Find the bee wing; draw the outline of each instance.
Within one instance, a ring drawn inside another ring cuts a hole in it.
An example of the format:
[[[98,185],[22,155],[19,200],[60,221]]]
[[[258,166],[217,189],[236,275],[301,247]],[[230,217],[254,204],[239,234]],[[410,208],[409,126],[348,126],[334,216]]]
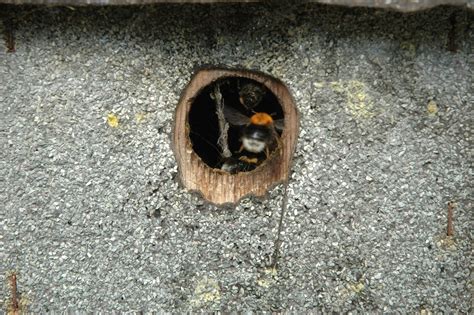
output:
[[[276,119],[278,120],[274,120],[274,125],[275,129],[277,129],[279,131],[283,131],[284,127],[284,119]]]
[[[249,117],[241,113],[235,109],[229,106],[224,106],[224,115],[228,122],[233,125],[237,125],[239,126],[248,124],[249,120]]]

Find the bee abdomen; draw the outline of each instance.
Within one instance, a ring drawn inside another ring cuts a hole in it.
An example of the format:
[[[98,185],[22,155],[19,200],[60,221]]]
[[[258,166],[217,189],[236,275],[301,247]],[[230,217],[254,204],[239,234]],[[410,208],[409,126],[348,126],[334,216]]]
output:
[[[258,140],[266,142],[272,138],[272,134],[271,130],[267,127],[258,126],[254,125],[249,125],[244,129],[243,133],[243,137],[250,138],[248,139]]]

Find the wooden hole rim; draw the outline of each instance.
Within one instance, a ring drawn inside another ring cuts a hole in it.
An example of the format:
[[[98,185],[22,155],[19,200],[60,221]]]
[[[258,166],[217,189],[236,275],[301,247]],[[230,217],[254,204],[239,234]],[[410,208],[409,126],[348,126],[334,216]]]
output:
[[[198,193],[209,202],[216,205],[231,204],[236,204],[242,199],[249,196],[264,197],[271,188],[288,179],[299,130],[299,115],[293,98],[287,86],[280,80],[262,72],[244,69],[220,68],[205,68],[197,71],[192,77],[182,93],[175,111],[174,125],[172,139],[172,148],[178,164],[178,171],[181,184],[187,189]],[[273,152],[272,156],[252,171],[231,174],[206,164],[194,150],[189,136],[190,128],[188,121],[188,116],[194,100],[199,93],[210,84],[226,77],[247,78],[261,83],[273,93],[282,109],[285,124],[280,139],[282,146]]]

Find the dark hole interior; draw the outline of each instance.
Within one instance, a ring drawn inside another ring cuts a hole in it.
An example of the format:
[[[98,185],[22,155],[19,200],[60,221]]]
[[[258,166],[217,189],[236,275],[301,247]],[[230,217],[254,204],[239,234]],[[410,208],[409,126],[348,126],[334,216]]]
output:
[[[194,150],[207,165],[213,168],[221,168],[223,164],[228,160],[223,158],[218,141],[220,135],[218,117],[216,113],[216,103],[211,95],[218,84],[225,107],[229,106],[240,113],[250,118],[255,112],[263,112],[268,114],[275,120],[280,120],[284,118],[283,111],[281,106],[276,96],[267,88],[262,84],[254,80],[240,77],[224,77],[206,86],[201,90],[192,103],[188,117],[188,121],[190,129],[189,136]],[[261,162],[268,157],[263,153],[253,154],[248,152],[240,154],[238,151],[241,147],[241,137],[244,126],[236,126],[229,123],[228,138],[228,142],[229,148],[232,154],[232,159],[237,160],[243,154],[250,158],[257,157]],[[240,100],[243,92],[250,86],[255,88],[260,93],[254,93],[260,96],[260,101],[250,98],[252,102],[252,107],[243,105]],[[262,163],[256,164],[244,164],[238,171],[251,171]],[[281,131],[277,130],[277,135],[281,136]]]

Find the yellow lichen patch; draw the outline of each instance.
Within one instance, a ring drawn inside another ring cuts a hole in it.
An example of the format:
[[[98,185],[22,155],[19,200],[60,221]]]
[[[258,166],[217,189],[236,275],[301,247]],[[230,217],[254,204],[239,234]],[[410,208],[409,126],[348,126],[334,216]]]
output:
[[[455,250],[457,249],[456,242],[453,236],[442,236],[437,240],[437,244],[438,246],[447,250]]]
[[[7,314],[9,315],[28,314],[28,307],[31,303],[29,299],[23,294],[21,294],[19,298],[18,305],[18,310],[13,310],[10,305],[7,311]]]
[[[365,287],[363,278],[357,282],[355,282],[347,283],[340,291],[340,295],[342,299],[342,301],[346,301],[348,299],[352,296],[352,297],[356,295],[363,295],[364,293]]]
[[[438,107],[436,102],[432,100],[430,100],[427,105],[427,110],[428,114],[433,115],[437,114],[438,112]]]
[[[374,115],[373,108],[374,106],[372,101],[367,93],[367,88],[365,84],[359,81],[353,80],[347,82],[347,89],[346,87],[347,95],[347,109],[350,114],[356,118],[361,119],[365,119],[372,118]]]
[[[264,273],[273,277],[277,276],[277,274],[278,272],[276,267],[269,267],[265,269],[264,268]]]
[[[315,88],[323,88],[325,86],[323,82],[314,82],[313,85]]]
[[[350,114],[357,119],[369,119],[375,116],[373,100],[367,92],[368,88],[363,82],[356,80],[351,80],[347,81],[334,81],[325,83],[323,82],[314,82],[313,85],[315,88],[319,88],[328,87],[335,92],[344,95],[346,98],[346,111]]]
[[[412,58],[416,56],[416,47],[414,43],[406,41],[402,42],[401,41],[400,48],[404,51],[405,51],[407,56]]]
[[[244,61],[243,65],[247,68],[253,68],[255,65],[255,61],[253,60],[248,60]]]
[[[220,35],[217,35],[216,38],[216,45],[221,46],[225,45],[228,41],[228,38],[224,36]]]
[[[358,93],[355,95],[358,101],[360,102],[364,102],[366,99],[366,94],[362,93]]]
[[[136,123],[140,123],[144,121],[146,116],[146,114],[144,113],[136,113],[135,115],[135,119]]]
[[[212,303],[219,303],[221,298],[220,288],[216,280],[205,277],[198,282],[194,291],[194,296],[191,302],[193,305],[198,306],[207,304]]]
[[[359,293],[365,289],[365,285],[361,282],[359,282],[355,283],[349,284],[349,289],[355,293]]]
[[[264,279],[259,279],[258,278],[257,283],[260,287],[267,288],[271,285],[270,284],[268,280]]]
[[[110,127],[114,128],[118,127],[119,123],[119,119],[118,118],[115,114],[111,113],[107,115],[107,123]]]
[[[372,100],[367,93],[368,88],[363,82],[355,80],[351,80],[349,81],[343,81],[331,82],[330,87],[335,91],[339,93],[344,93],[346,96],[346,109],[349,114],[358,119],[367,119],[371,118],[375,115],[373,109],[374,105]]]
[[[344,84],[340,81],[334,81],[329,83],[330,87],[336,92],[343,93],[341,92],[345,92]]]
[[[263,275],[256,281],[259,286],[264,288],[268,288],[269,287],[274,283],[278,273],[276,268],[274,267],[268,267],[263,270]]]

